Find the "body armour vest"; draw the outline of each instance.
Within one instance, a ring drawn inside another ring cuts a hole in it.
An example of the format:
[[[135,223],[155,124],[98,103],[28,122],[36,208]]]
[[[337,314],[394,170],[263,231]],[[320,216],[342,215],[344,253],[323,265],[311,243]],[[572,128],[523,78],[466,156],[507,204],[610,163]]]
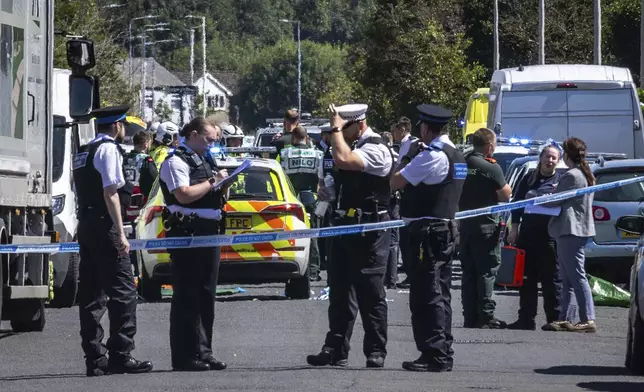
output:
[[[187,151],[184,147],[180,146],[168,155],[166,160],[174,156],[184,161],[189,167],[190,186],[201,183],[209,179],[215,174],[216,166],[214,161],[210,157],[202,158],[196,153]],[[221,190],[211,191],[200,199],[187,204],[181,204],[169,190],[167,185],[161,178],[159,182],[167,206],[174,205],[181,206],[187,208],[218,209],[222,209],[225,203],[224,196]]]
[[[100,145],[107,143],[114,143],[117,147],[121,155],[124,155],[121,148],[113,139],[104,139],[93,143],[89,143],[80,147],[73,161],[73,175],[79,210],[90,209],[103,213],[108,212],[103,193],[103,186],[101,174],[94,166],[94,157]],[[118,189],[122,216],[125,216],[126,207],[129,207],[134,185],[128,181],[124,172],[124,178],[126,178],[126,182],[124,186]]]
[[[360,171],[350,171],[339,169],[336,176],[336,189],[340,188],[339,201],[339,208],[345,210],[352,208],[359,208],[366,212],[378,212],[374,209],[381,210],[388,210],[391,196],[390,178],[395,166],[395,161],[392,152],[380,137],[369,137],[354,147],[358,148],[365,144],[382,144],[388,148],[392,161],[392,166],[388,175],[382,177],[370,174]]]
[[[400,205],[400,217],[409,218],[434,217],[444,219],[454,219],[458,206],[464,182],[467,175],[467,166],[464,158],[461,152],[447,144],[440,145],[432,144],[429,148],[438,151],[444,152],[448,158],[449,162],[449,170],[447,175],[441,183],[429,185],[421,183],[416,186],[409,184],[404,188]]]
[[[283,149],[280,154],[280,159],[281,165],[291,182],[297,193],[303,190],[309,190],[315,192],[317,188],[318,178],[318,171],[320,163],[322,159],[322,152],[313,147],[301,146],[290,146]]]

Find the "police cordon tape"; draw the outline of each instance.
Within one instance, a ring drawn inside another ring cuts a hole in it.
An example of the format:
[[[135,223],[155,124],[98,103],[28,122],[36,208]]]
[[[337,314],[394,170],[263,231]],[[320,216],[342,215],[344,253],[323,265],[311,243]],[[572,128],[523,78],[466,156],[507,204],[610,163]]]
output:
[[[266,232],[253,234],[221,235],[168,238],[130,240],[131,250],[143,250],[209,247],[217,246],[262,243],[292,239],[320,238],[363,233],[406,226],[405,220],[395,220],[385,222],[338,226],[326,228],[273,232]],[[538,205],[567,199],[591,193],[620,187],[644,181],[644,176],[630,179],[617,181],[561,193],[541,196],[536,198],[477,209],[459,212],[456,215],[456,219],[462,219],[505,212],[533,205]],[[79,253],[79,245],[75,241],[71,243],[0,245],[0,254],[49,253]]]

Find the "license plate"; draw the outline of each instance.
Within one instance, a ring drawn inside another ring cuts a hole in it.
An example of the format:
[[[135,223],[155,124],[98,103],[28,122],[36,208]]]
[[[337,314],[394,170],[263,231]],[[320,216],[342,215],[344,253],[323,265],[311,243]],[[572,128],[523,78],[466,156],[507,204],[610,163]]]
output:
[[[226,217],[226,228],[231,230],[248,229],[252,229],[252,215],[246,216],[232,216]]]
[[[638,234],[628,233],[622,232],[621,235],[622,238],[635,239],[639,238],[641,236]]]

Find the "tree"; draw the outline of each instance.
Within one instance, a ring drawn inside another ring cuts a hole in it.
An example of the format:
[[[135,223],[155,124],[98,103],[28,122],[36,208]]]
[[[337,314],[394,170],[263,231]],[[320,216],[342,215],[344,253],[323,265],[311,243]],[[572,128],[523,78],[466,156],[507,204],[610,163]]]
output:
[[[56,0],[55,25],[56,30],[67,32],[70,34],[83,36],[93,40],[96,58],[96,67],[88,72],[92,75],[99,77],[101,105],[105,106],[121,104],[129,104],[137,108],[138,92],[135,88],[130,91],[122,75],[120,65],[126,57],[125,51],[115,43],[116,36],[110,32],[109,27],[110,21],[103,18],[99,15],[95,0]],[[56,34],[54,53],[54,67],[68,69],[66,57],[66,38]]]
[[[469,65],[464,53],[470,42],[460,33],[446,33],[445,26],[432,19],[432,7],[423,1],[399,0],[395,6],[384,1],[371,21],[364,40],[356,47],[354,67],[362,89],[356,97],[366,101],[370,107],[370,122],[377,127],[384,127],[393,119],[402,115],[412,116],[416,115],[415,106],[422,103],[430,103],[442,105],[450,109],[457,115],[463,115],[468,97],[482,81],[484,70],[479,64]]]
[[[154,111],[157,117],[158,121],[162,122],[171,120],[171,116],[173,112],[172,108],[168,105],[168,103],[162,100],[161,100],[159,101],[158,101]]]
[[[613,0],[605,4],[603,11],[603,44],[606,49],[605,59],[606,63],[629,68],[633,74],[634,79],[639,81],[640,71],[640,0]]]
[[[251,127],[262,125],[266,117],[280,116],[287,108],[297,107],[297,44],[291,40],[283,40],[272,46],[266,47],[258,52],[250,69],[240,80],[239,90],[234,103],[240,107],[240,115],[242,122]],[[319,112],[334,99],[348,99],[351,92],[346,65],[346,51],[328,44],[319,44],[304,40],[302,44],[302,112]]]

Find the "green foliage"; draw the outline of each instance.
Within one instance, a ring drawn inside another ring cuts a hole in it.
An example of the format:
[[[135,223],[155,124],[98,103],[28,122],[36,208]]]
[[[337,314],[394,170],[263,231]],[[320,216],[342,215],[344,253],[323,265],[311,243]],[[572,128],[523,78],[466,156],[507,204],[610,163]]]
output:
[[[95,0],[57,0],[55,11],[55,28],[72,34],[88,37],[93,40],[96,56],[96,67],[89,72],[91,75],[98,76],[100,85],[101,106],[105,106],[121,104],[130,104],[137,108],[138,93],[136,87],[130,91],[126,83],[122,78],[118,64],[126,58],[126,52],[114,42],[116,37],[109,29],[110,20],[100,17]],[[54,67],[68,69],[66,57],[66,38],[58,35],[55,37],[54,62]]]
[[[279,115],[289,108],[297,107],[297,44],[291,40],[282,40],[275,45],[263,48],[255,56],[249,71],[240,80],[239,92],[235,102],[240,108],[240,113],[246,124],[252,127],[262,124],[265,118]],[[346,68],[346,51],[328,44],[319,44],[306,40],[302,44],[302,105],[303,111],[319,112],[334,99],[348,99],[349,83]]]
[[[162,122],[171,120],[171,116],[173,112],[172,108],[165,102],[165,101],[162,100],[158,101],[154,110],[155,113],[157,117],[158,121]]]
[[[372,124],[381,129],[400,115],[416,116],[415,106],[422,103],[431,103],[441,105],[451,109],[457,116],[464,113],[468,97],[482,82],[484,69],[477,64],[468,64],[464,52],[470,43],[461,33],[455,33],[448,37],[443,27],[430,17],[432,13],[429,6],[420,1],[397,1],[397,6],[383,6],[371,21],[364,41],[356,47],[355,54],[360,60],[353,64],[363,91],[356,97],[366,101],[370,107],[370,120]]]

